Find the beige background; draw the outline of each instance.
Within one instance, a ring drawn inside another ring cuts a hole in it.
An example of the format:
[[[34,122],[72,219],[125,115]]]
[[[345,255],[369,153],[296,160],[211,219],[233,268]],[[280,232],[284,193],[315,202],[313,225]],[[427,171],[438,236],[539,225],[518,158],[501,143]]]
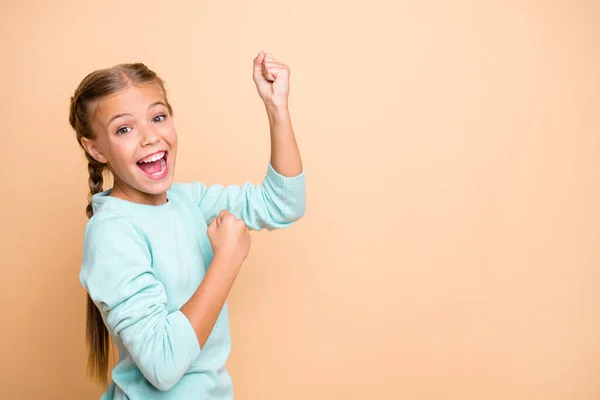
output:
[[[121,62],[143,61],[166,79],[180,137],[177,179],[227,183],[259,182],[265,172],[269,153],[268,122],[251,78],[251,61],[261,47],[292,68],[291,110],[308,177],[308,209],[306,217],[289,230],[256,234],[250,256],[230,295],[233,350],[229,365],[238,399],[600,399],[600,190],[600,134],[600,3],[596,1],[237,1],[4,1],[0,4],[1,76],[0,116],[1,231],[0,308],[0,399],[96,399],[102,391],[85,378],[84,292],[78,281],[87,188],[85,161],[67,121],[69,97],[85,73]]]

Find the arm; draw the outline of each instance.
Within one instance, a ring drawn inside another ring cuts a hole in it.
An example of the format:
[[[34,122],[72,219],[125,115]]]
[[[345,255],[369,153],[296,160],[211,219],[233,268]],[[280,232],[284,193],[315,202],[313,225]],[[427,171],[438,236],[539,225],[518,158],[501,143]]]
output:
[[[199,287],[186,304],[183,305],[180,310],[188,319],[193,327],[200,346],[203,347],[209,337],[228,296],[239,270],[232,261],[224,257],[216,255],[213,259],[205,277]]]
[[[277,172],[283,176],[288,177],[298,176],[302,173],[303,169],[301,158],[292,125],[289,109],[285,106],[267,106],[266,108],[270,126],[270,144],[271,150],[270,163]]]
[[[96,305],[105,317],[106,326],[111,335],[120,338],[131,357],[146,379],[159,390],[167,390],[174,386],[189,368],[200,353],[200,347],[193,328],[186,316],[179,310],[169,313],[166,308],[167,298],[164,286],[155,276],[149,247],[144,237],[133,222],[122,216],[110,216],[98,215],[91,221],[86,229],[83,257],[80,278],[82,284]]]
[[[306,208],[306,186],[304,173],[288,110],[275,107],[267,107],[267,113],[270,123],[271,149],[271,161],[268,166],[266,175],[262,183],[258,185],[247,183],[239,186],[235,185],[224,186],[217,184],[208,187],[200,182],[192,183],[192,195],[203,214],[207,223],[214,219],[221,210],[225,209],[244,221],[250,230],[257,230],[266,229],[270,230],[288,227],[304,215]]]
[[[212,330],[239,271],[241,265],[248,253],[251,242],[247,227],[244,222],[236,218],[230,213],[225,210],[220,213],[220,224],[216,218],[211,223],[207,230],[210,241],[215,253],[212,263],[200,286],[188,301],[181,309],[193,326],[201,346],[206,342]]]
[[[167,298],[163,285],[154,275],[150,251],[143,235],[132,222],[121,216],[99,216],[87,227],[84,243],[84,252],[80,280],[98,308],[104,314],[107,328],[112,335],[121,339],[128,352],[146,379],[159,390],[165,391],[170,389],[178,382],[198,356],[214,327],[242,263],[248,253],[251,240],[246,224],[223,211],[221,226],[214,220],[208,230],[215,255],[206,276],[192,297],[180,309],[169,313],[166,308]]]
[[[106,325],[111,335],[120,338],[131,357],[146,379],[159,390],[168,391],[179,381],[199,355],[214,326],[239,269],[234,257],[227,256],[227,252],[216,253],[207,275],[191,299],[181,309],[169,313],[166,308],[167,298],[163,285],[154,275],[150,252],[143,236],[132,222],[119,216],[106,217],[98,215],[87,229],[84,244],[84,254],[80,278],[82,284],[105,317]]]
[[[245,184],[241,186],[230,186],[214,185],[208,188],[200,183],[195,184],[194,196],[206,219],[207,223],[214,218],[221,209],[227,209],[237,217],[243,219],[250,229],[259,230],[263,228],[272,229],[287,227],[304,215],[306,206],[306,192],[304,172],[300,154],[293,129],[288,104],[290,68],[278,62],[269,55],[261,51],[254,61],[254,73],[253,78],[260,96],[264,103],[270,126],[270,136],[271,158],[266,176],[261,185]]]
[[[261,51],[254,60],[253,78],[259,94],[265,106],[270,124],[271,152],[271,164],[275,170],[283,176],[290,177],[299,175],[303,170],[300,153],[296,141],[291,121],[288,102],[290,83],[290,68],[275,60],[272,56]]]
[[[270,230],[288,227],[304,215],[306,207],[306,193],[304,172],[294,177],[286,177],[278,173],[270,163],[267,169],[266,175],[261,184],[256,185],[249,183],[225,186],[218,184],[207,186],[200,182],[195,182],[190,184],[191,195],[195,202],[202,212],[207,224],[217,216],[221,209],[225,209],[244,221],[250,230],[256,230],[266,229]]]

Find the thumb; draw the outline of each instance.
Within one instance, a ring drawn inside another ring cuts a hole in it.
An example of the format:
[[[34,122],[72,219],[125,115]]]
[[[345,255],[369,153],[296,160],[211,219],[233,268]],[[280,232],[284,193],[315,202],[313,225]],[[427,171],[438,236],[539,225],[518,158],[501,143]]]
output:
[[[207,233],[210,235],[217,231],[217,221],[218,217],[212,220],[207,229]]]
[[[253,63],[254,69],[254,73],[257,74],[257,73],[261,74],[262,64],[266,55],[264,51],[260,50],[258,54],[254,59]]]

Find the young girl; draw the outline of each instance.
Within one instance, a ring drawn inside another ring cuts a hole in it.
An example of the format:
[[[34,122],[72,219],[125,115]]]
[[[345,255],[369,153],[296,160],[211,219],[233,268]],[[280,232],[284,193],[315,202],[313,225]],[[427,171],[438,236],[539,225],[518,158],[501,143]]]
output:
[[[233,399],[233,386],[225,366],[231,347],[226,299],[241,266],[248,253],[251,241],[248,230],[286,228],[303,216],[305,209],[305,177],[288,110],[289,68],[261,51],[254,60],[253,78],[270,122],[271,156],[264,179],[260,185],[245,184],[240,186],[205,185],[199,182],[173,183],[177,151],[177,137],[163,81],[143,64],[124,64],[94,72],[83,79],[71,100],[70,122],[87,157],[91,195],[86,211],[90,219],[85,230],[80,280],[88,294],[87,318],[88,364],[97,379],[106,384],[109,353],[109,334],[118,348],[119,359],[112,372],[112,381],[101,399]],[[112,189],[102,191],[104,169],[110,171],[115,179]]]

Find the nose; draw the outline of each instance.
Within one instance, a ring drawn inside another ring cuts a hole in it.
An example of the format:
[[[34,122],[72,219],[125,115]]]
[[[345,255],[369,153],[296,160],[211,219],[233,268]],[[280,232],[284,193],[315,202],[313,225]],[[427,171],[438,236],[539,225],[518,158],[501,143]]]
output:
[[[145,129],[143,135],[141,143],[143,147],[148,146],[156,143],[160,141],[161,139],[160,135],[151,127]]]

